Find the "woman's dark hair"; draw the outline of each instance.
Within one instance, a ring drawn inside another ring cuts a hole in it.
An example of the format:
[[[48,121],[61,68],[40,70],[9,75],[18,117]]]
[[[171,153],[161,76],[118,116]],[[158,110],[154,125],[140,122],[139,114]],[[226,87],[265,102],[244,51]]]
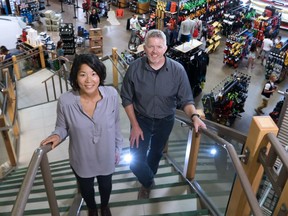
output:
[[[2,46],[1,45],[0,50],[2,54],[5,54],[10,51],[5,47],[7,46]]]
[[[255,42],[254,41],[251,45],[250,50],[251,52],[255,52],[257,48],[257,46]]]
[[[73,90],[76,91],[80,89],[78,84],[77,81],[77,76],[80,69],[83,64],[85,64],[89,66],[92,70],[96,72],[100,79],[100,86],[103,86],[106,78],[106,69],[105,65],[101,62],[97,56],[93,54],[81,54],[77,56],[76,57],[73,62],[71,70],[69,79],[70,81],[70,86],[71,84]]]
[[[63,43],[64,42],[60,40],[60,41],[57,42],[57,44],[56,49],[60,49]]]
[[[202,31],[202,35],[206,40],[207,38],[207,31],[205,30]]]

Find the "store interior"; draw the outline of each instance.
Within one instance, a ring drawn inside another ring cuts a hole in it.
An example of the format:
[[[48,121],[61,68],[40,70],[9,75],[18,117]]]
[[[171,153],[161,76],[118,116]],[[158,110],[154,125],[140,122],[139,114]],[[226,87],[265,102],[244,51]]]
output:
[[[14,1],[10,9],[12,14],[19,15],[26,26],[20,34],[1,41],[1,45],[7,46],[13,53],[18,45],[25,51],[29,51],[43,43],[49,52],[46,62],[47,68],[41,70],[34,58],[21,67],[20,78],[17,82],[20,98],[19,118],[21,123],[21,141],[19,165],[24,167],[28,165],[33,152],[43,138],[49,135],[54,128],[56,116],[56,101],[39,105],[39,96],[30,93],[38,90],[34,87],[50,76],[57,67],[57,60],[50,52],[56,52],[56,45],[59,40],[64,41],[64,56],[72,62],[76,54],[87,53],[93,53],[101,58],[111,55],[114,47],[128,65],[133,60],[143,55],[143,34],[135,35],[129,28],[129,21],[133,14],[137,15],[142,33],[148,28],[157,28],[162,30],[167,34],[169,49],[165,55],[182,63],[187,73],[197,108],[202,109],[207,119],[237,130],[243,134],[247,134],[253,116],[259,115],[254,110],[261,102],[261,92],[270,74],[276,73],[278,78],[277,84],[279,92],[273,94],[262,116],[271,116],[277,123],[277,113],[284,98],[283,93],[288,89],[287,78],[288,32],[281,27],[281,12],[268,9],[264,15],[265,7],[259,14],[259,9],[255,10],[247,4],[237,0],[229,1],[199,0],[192,3],[180,1],[181,5],[168,1],[137,1],[115,0],[108,2],[90,2],[91,6],[88,10],[84,9],[82,0],[70,1],[47,0],[43,2],[25,2],[17,5]],[[259,52],[265,34],[271,34],[274,38],[279,35],[283,44],[281,48],[273,49],[262,66],[261,59],[256,58],[253,69],[251,65],[247,68],[249,47],[255,42]],[[188,42],[178,41],[177,32],[188,15],[197,25],[198,34]],[[91,7],[99,7],[100,21],[97,31],[87,23]],[[120,105],[121,127],[128,148],[129,122],[123,108]],[[67,143],[60,147],[58,152],[53,155],[52,161],[68,158]],[[7,3],[2,2],[1,9],[2,16],[7,16]],[[204,29],[208,35],[203,48],[201,38]],[[108,68],[108,78],[112,77],[112,69]],[[175,24],[176,28],[170,28]]]

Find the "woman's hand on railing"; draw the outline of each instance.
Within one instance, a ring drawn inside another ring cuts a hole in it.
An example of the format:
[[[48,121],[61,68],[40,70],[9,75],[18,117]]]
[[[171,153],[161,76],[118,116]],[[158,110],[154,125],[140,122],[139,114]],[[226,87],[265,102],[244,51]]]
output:
[[[55,135],[52,135],[41,141],[40,145],[42,146],[47,144],[52,143],[52,149],[54,149],[61,141],[61,139],[59,135],[53,134]]]
[[[62,60],[66,62],[70,62],[69,59],[63,56],[58,56],[58,60]]]

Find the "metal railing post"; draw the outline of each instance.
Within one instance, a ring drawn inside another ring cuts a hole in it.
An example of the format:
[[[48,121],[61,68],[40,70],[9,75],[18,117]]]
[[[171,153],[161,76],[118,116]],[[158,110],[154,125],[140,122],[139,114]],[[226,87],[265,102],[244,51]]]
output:
[[[56,196],[54,188],[49,164],[47,154],[44,154],[42,160],[40,164],[41,171],[43,178],[44,183],[46,191],[49,204],[51,212],[51,215],[56,216],[56,215],[59,216],[59,212]]]

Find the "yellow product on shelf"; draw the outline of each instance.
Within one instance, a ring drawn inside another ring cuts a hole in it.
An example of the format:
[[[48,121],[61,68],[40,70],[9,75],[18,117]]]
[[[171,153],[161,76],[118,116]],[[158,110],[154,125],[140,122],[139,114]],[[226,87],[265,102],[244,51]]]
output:
[[[242,44],[238,44],[238,47],[237,45],[236,49],[240,49],[242,46]]]
[[[237,42],[233,44],[232,47],[233,48],[237,47],[238,43]]]
[[[240,54],[241,50],[237,50],[234,54],[234,56],[238,56]]]
[[[213,27],[217,27],[219,23],[220,22],[215,21],[212,25]]]
[[[212,44],[214,41],[211,39],[209,39],[208,42],[210,44]]]
[[[207,52],[207,53],[211,53],[209,52],[213,49],[214,45],[213,44],[209,46],[208,45]]]
[[[221,38],[222,37],[218,35],[213,39],[216,41],[220,40]]]
[[[218,46],[220,45],[220,41],[217,41],[214,46],[213,52],[214,51],[215,51]]]

